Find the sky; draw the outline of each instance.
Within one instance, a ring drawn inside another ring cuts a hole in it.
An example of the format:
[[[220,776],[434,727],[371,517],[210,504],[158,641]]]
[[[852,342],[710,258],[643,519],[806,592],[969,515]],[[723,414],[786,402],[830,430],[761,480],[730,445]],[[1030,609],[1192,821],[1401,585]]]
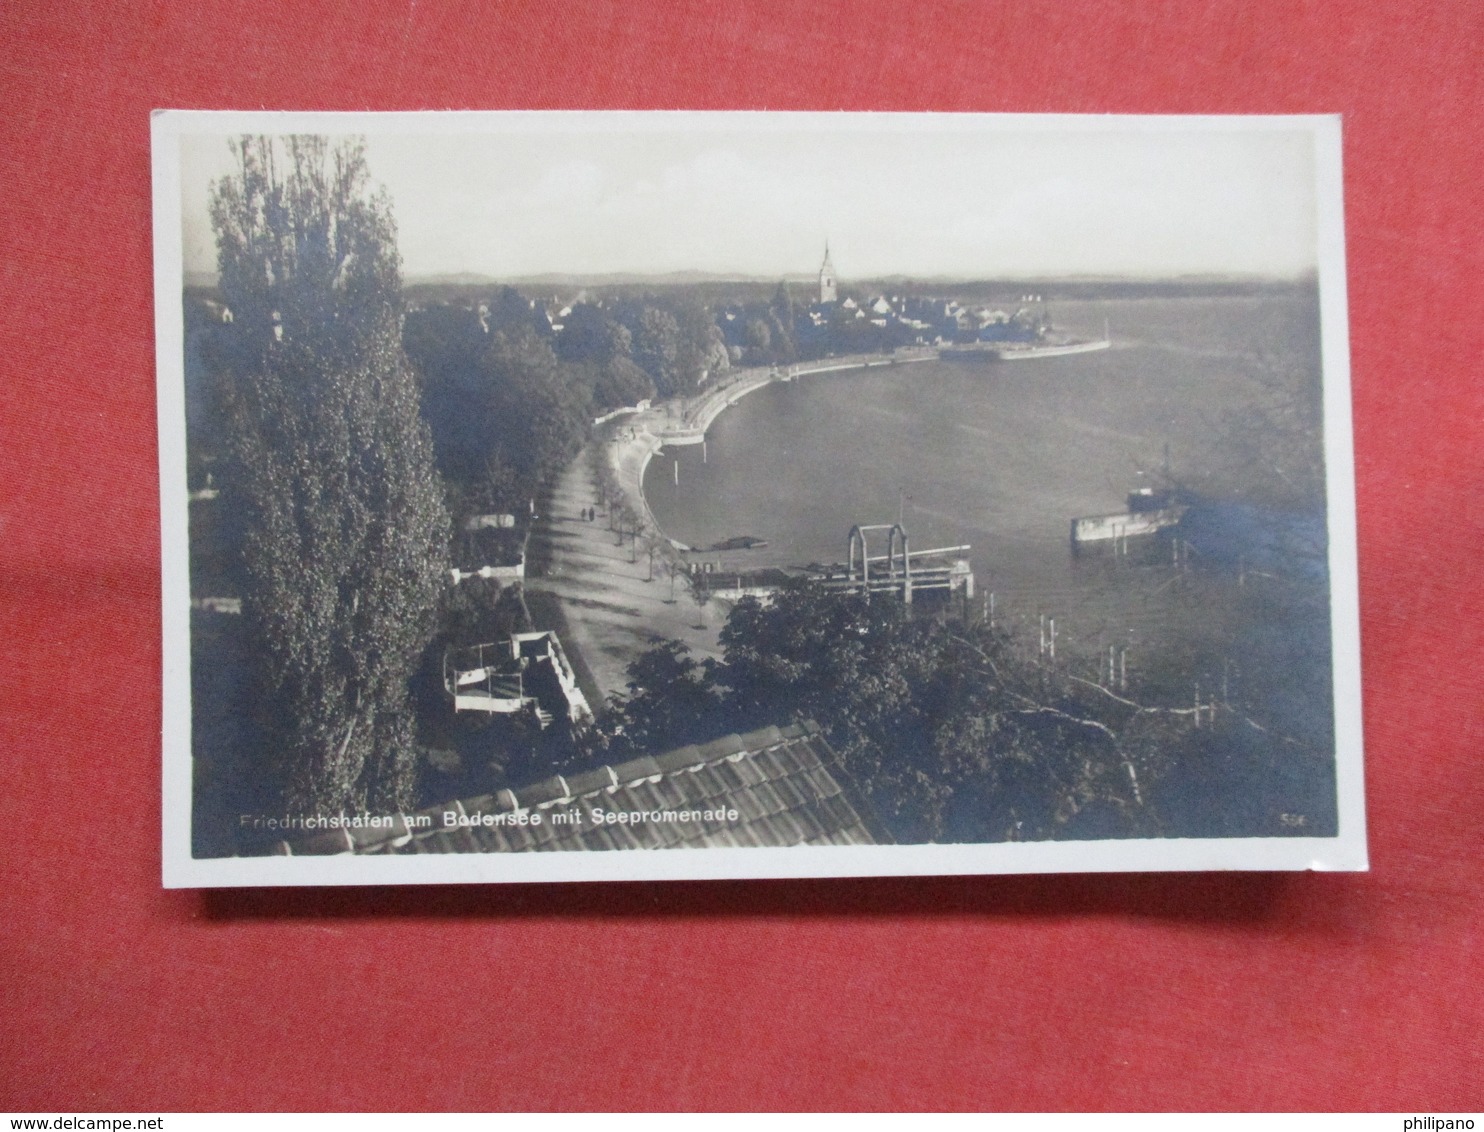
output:
[[[468,272],[504,279],[546,273],[590,274],[689,271],[770,278],[816,272],[827,239],[840,280],[894,275],[976,278],[1111,275],[1142,277],[1213,273],[1292,276],[1315,268],[1317,223],[1313,133],[1292,122],[1249,120],[1252,129],[1192,121],[1151,127],[1126,119],[1076,119],[1069,128],[976,116],[818,115],[814,116],[564,115],[461,118],[456,129],[412,131],[407,119],[388,119],[366,138],[371,175],[392,197],[406,277]],[[216,258],[207,212],[210,183],[232,169],[226,134],[186,134],[180,143],[185,271],[213,272]]]

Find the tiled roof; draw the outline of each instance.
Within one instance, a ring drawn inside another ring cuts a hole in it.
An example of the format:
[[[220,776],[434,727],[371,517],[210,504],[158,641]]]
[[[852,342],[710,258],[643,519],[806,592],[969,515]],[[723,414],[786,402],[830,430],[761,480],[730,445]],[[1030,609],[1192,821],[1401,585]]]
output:
[[[275,847],[278,854],[315,855],[346,853],[437,853],[874,844],[886,839],[864,805],[853,800],[834,772],[837,759],[815,723],[770,727],[566,777],[558,776],[524,787],[433,807],[412,815],[401,815],[377,828],[331,831]]]

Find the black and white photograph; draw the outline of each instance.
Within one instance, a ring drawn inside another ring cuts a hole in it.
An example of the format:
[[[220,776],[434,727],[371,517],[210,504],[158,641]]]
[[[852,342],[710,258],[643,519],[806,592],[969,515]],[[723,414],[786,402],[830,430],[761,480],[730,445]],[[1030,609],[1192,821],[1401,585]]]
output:
[[[253,113],[162,111],[154,117],[155,254],[165,631],[164,880],[168,887],[1227,869],[1365,869],[1360,675],[1339,119],[1329,117],[1187,117],[669,112]]]

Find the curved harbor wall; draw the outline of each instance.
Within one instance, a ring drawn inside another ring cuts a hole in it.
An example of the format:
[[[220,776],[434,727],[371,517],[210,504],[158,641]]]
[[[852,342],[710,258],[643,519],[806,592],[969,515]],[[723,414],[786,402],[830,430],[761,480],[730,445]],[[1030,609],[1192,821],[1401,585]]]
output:
[[[619,484],[647,525],[676,550],[690,549],[666,535],[654,515],[643,490],[648,465],[664,446],[685,446],[703,443],[710,426],[727,409],[752,392],[776,382],[786,382],[812,375],[897,366],[935,360],[937,351],[891,355],[857,355],[794,365],[783,371],[757,369],[733,376],[725,383],[703,395],[687,413],[675,399],[629,415],[627,424],[614,430],[605,441],[609,460]]]

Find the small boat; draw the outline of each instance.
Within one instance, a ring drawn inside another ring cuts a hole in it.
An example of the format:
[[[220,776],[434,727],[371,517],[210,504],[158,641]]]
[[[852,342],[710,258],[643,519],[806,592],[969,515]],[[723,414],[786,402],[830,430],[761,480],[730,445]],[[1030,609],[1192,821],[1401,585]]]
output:
[[[1106,542],[1117,544],[1129,538],[1155,534],[1179,524],[1189,509],[1189,500],[1181,492],[1171,489],[1145,486],[1130,491],[1126,498],[1127,511],[1123,513],[1075,518],[1071,521],[1071,540],[1074,550],[1091,543]]]
[[[767,540],[753,536],[735,536],[716,543],[709,549],[714,552],[725,551],[760,549],[765,548],[769,545]]]

